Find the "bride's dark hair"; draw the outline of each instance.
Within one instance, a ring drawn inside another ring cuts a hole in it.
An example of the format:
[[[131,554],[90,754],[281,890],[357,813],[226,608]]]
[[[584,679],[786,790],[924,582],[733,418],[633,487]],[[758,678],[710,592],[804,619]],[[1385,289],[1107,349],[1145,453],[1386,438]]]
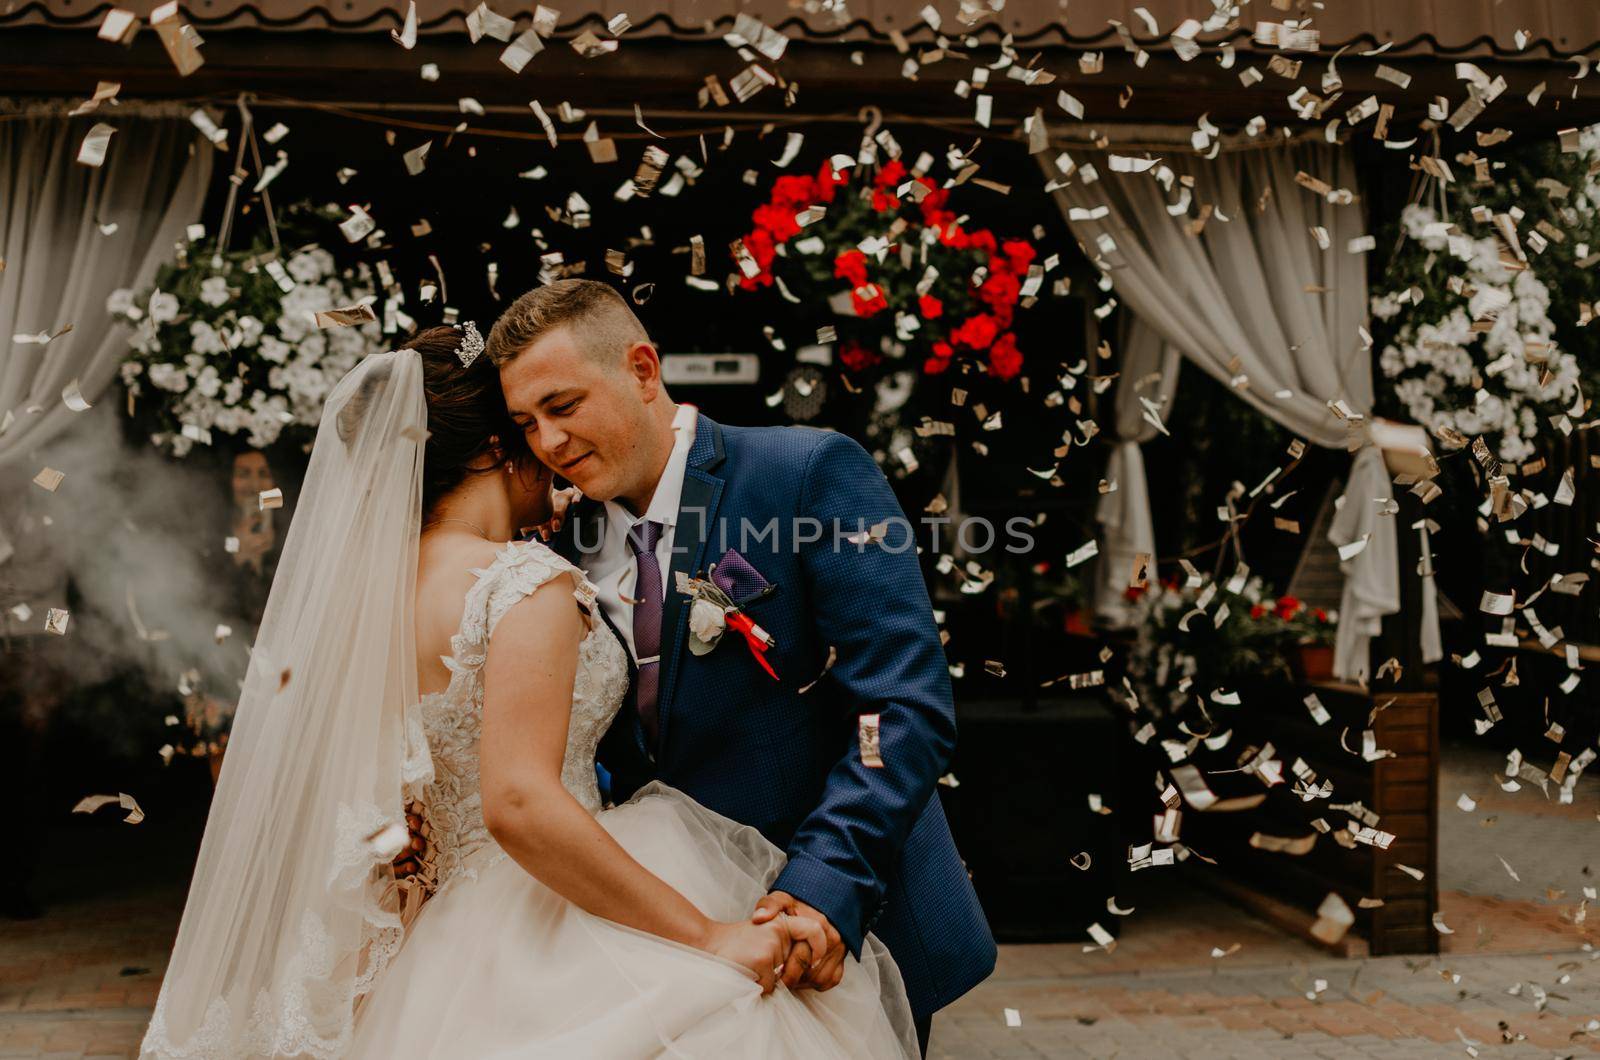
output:
[[[462,365],[457,354],[465,332],[454,326],[434,326],[413,334],[399,348],[417,350],[422,360],[429,435],[425,446],[422,505],[425,517],[437,502],[473,474],[500,471],[506,459],[523,468],[536,461],[520,428],[512,421],[505,405],[497,370],[487,356],[478,356],[469,367]],[[469,466],[496,449],[501,460],[490,469]]]

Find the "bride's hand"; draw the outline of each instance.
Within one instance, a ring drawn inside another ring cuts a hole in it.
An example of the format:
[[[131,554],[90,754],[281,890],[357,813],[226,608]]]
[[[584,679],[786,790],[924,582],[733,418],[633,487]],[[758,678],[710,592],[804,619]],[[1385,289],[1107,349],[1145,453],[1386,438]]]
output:
[[[559,531],[563,525],[568,511],[583,495],[576,486],[561,490],[552,490],[549,497],[550,518],[532,528],[541,540],[547,541]]]
[[[795,943],[806,942],[811,948],[811,952],[824,952],[825,939],[822,927],[817,921],[798,916],[784,914],[769,922],[759,925],[746,922],[714,922],[702,948],[718,956],[743,966],[760,985],[763,996],[772,993],[790,950]]]

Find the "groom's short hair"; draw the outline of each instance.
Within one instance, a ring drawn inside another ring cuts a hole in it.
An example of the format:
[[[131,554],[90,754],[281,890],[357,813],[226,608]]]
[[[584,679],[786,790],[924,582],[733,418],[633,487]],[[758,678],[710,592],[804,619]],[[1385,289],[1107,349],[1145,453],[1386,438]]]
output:
[[[622,295],[606,282],[584,279],[562,279],[523,293],[496,321],[486,341],[486,352],[497,368],[506,365],[551,330],[568,325],[576,339],[589,355],[608,365],[621,363],[621,354],[634,343],[649,341],[648,334]]]

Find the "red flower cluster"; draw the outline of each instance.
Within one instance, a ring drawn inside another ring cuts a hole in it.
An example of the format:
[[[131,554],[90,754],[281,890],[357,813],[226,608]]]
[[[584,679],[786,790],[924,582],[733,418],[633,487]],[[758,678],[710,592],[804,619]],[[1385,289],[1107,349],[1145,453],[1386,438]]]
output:
[[[1285,595],[1278,598],[1274,606],[1270,607],[1263,603],[1253,605],[1250,612],[1252,618],[1262,618],[1270,614],[1283,621],[1288,621],[1305,612],[1317,622],[1325,624],[1329,621],[1327,613],[1322,608],[1309,608],[1299,599],[1289,595]]]
[[[757,207],[752,216],[753,229],[744,239],[744,245],[762,271],[755,277],[741,277],[741,286],[749,290],[773,284],[771,266],[777,245],[785,243],[799,233],[800,228],[795,215],[814,204],[832,203],[837,187],[847,182],[847,178],[835,172],[829,162],[824,162],[815,178],[803,175],[784,175],[775,181],[769,202]]]
[[[951,292],[946,285],[944,299],[931,292],[917,295],[915,309],[923,324],[918,334],[929,346],[923,370],[930,374],[944,372],[959,353],[986,356],[991,373],[1006,381],[1020,374],[1024,359],[1011,329],[1024,278],[1036,255],[1032,246],[1021,240],[1000,241],[987,229],[964,229],[948,206],[949,192],[927,176],[912,176],[898,158],[882,164],[873,180],[869,201],[873,212],[897,214],[910,225],[899,237],[909,242],[918,238],[918,213],[922,227],[934,230],[940,247],[965,254],[959,268],[940,268],[944,275],[959,276],[985,265],[983,282],[967,293],[978,305],[962,319],[953,319],[946,311]],[[753,229],[742,241],[761,271],[756,276],[740,278],[741,287],[751,290],[773,285],[772,265],[777,248],[801,232],[795,216],[810,205],[833,203],[837,188],[849,180],[825,163],[816,177],[789,175],[776,179],[769,202],[753,211]],[[849,284],[851,306],[859,319],[869,320],[891,308],[887,276],[874,280],[874,262],[853,245],[834,256],[832,276]],[[847,371],[858,372],[877,366],[884,358],[859,342],[845,342],[839,355]],[[912,181],[922,186],[921,199],[900,193]],[[826,223],[812,229],[826,237]],[[898,270],[898,260],[892,257],[887,264]]]

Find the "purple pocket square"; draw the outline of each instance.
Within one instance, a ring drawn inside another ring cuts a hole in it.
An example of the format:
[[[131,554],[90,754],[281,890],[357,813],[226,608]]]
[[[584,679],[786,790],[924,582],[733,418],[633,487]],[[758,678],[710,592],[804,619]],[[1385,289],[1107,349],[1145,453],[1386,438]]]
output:
[[[710,580],[715,584],[737,605],[744,603],[768,590],[770,586],[766,579],[735,550],[729,549],[716,563],[710,574]]]

